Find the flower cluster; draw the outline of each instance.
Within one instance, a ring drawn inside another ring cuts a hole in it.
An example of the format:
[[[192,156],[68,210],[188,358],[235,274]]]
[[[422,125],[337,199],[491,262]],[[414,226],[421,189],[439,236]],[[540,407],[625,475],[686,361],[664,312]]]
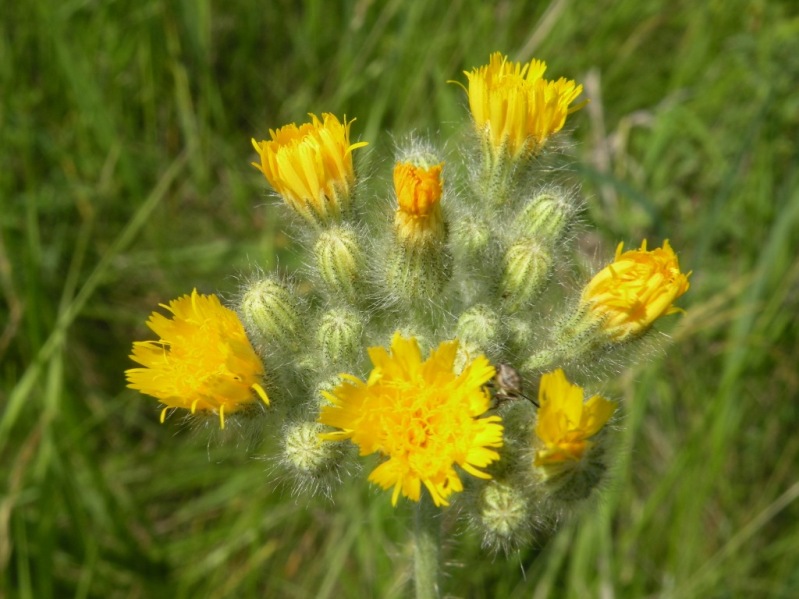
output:
[[[367,480],[390,492],[393,506],[403,497],[444,507],[458,501],[491,548],[511,548],[528,541],[543,522],[555,522],[575,502],[588,497],[603,479],[613,455],[615,402],[587,391],[570,380],[596,381],[598,359],[608,356],[617,361],[663,317],[680,311],[674,303],[690,286],[668,241],[657,249],[617,250],[615,259],[564,301],[552,282],[569,256],[570,227],[579,211],[576,189],[545,182],[534,158],[551,149],[550,141],[585,102],[576,103],[583,88],[571,79],[546,80],[543,61],[519,64],[496,52],[486,65],[466,72],[474,144],[446,159],[432,143],[412,139],[399,148],[393,171],[393,189],[387,198],[371,198],[357,178],[352,154],[367,143],[350,141],[351,122],[328,113],[269,132],[270,140],[252,143],[261,160],[253,163],[293,216],[294,233],[309,251],[303,267],[291,280],[262,272],[247,280],[231,310],[215,297],[193,293],[164,305],[171,318],[155,312],[147,323],[159,340],[135,342],[131,358],[141,366],[127,371],[128,385],[161,401],[163,419],[170,410],[186,409],[190,418],[214,417],[223,428],[227,418],[243,425],[266,418],[283,421],[279,462],[296,482],[295,491],[332,493],[357,460],[350,448],[377,461]],[[389,206],[394,213],[368,219],[368,212]]]

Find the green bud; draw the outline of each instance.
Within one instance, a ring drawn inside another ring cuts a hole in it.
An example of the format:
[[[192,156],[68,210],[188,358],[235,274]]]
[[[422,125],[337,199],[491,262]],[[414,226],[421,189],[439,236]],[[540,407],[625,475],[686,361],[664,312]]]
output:
[[[296,297],[286,286],[275,280],[268,278],[250,283],[245,289],[239,305],[239,313],[246,330],[255,345],[270,349],[277,345],[283,348],[289,348],[296,344],[300,329],[300,318],[299,303]]]
[[[346,467],[346,450],[344,444],[336,442],[322,441],[319,436],[326,428],[318,422],[300,422],[288,424],[284,429],[283,446],[281,452],[281,462],[295,477],[295,494],[309,494],[322,493],[329,496],[332,485],[339,481],[341,470]]]
[[[325,363],[330,366],[337,365],[342,367],[354,365],[360,356],[361,349],[361,339],[363,332],[363,322],[358,314],[348,308],[336,308],[329,311],[322,316],[317,333],[317,340],[321,348]]]
[[[565,194],[554,190],[541,193],[531,199],[522,210],[517,219],[516,224],[520,233],[540,241],[542,245],[549,245],[557,241],[566,230],[575,210],[573,205]]]
[[[351,302],[357,298],[357,285],[364,270],[364,262],[363,253],[356,232],[351,228],[345,225],[326,230],[321,233],[314,247],[314,253],[319,274],[322,280],[331,292],[342,295]]]
[[[407,305],[432,300],[439,296],[451,275],[451,257],[443,245],[422,246],[410,247],[396,242],[389,252],[385,266],[385,278],[386,288],[391,298]]]
[[[475,216],[470,215],[456,221],[452,229],[452,242],[456,252],[466,258],[474,258],[479,256],[488,249],[491,238],[491,232],[485,222]]]
[[[504,322],[508,337],[508,344],[513,354],[519,355],[523,355],[536,345],[536,331],[533,322],[528,315],[506,317]]]
[[[502,549],[506,551],[524,544],[529,540],[531,533],[531,515],[529,509],[530,504],[526,495],[522,490],[506,483],[495,480],[489,480],[479,492],[477,521],[484,535],[484,545],[495,550]]]
[[[548,282],[550,269],[552,260],[551,253],[535,240],[521,240],[510,247],[504,257],[504,269],[501,284],[501,293],[507,304],[509,311],[515,311],[531,303],[545,288]]]
[[[556,351],[546,349],[534,352],[531,356],[524,361],[521,368],[522,371],[528,373],[538,373],[552,369],[559,355]]]
[[[493,355],[501,343],[501,329],[499,317],[495,310],[484,304],[478,304],[470,308],[461,314],[458,320],[456,331],[457,336],[467,351],[472,354],[483,353]]]
[[[297,470],[304,472],[316,472],[325,466],[333,456],[330,451],[331,443],[323,442],[319,437],[319,433],[323,432],[324,426],[315,422],[302,422],[288,425],[285,431],[282,455],[286,463]]]

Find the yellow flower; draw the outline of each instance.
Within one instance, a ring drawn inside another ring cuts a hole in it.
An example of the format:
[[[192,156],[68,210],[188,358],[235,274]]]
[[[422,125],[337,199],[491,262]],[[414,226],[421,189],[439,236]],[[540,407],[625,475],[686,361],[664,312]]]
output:
[[[169,318],[157,312],[151,314],[146,325],[159,336],[159,340],[134,342],[131,359],[144,367],[126,370],[129,387],[157,398],[166,406],[161,413],[162,423],[169,408],[182,408],[197,411],[208,411],[218,415],[223,429],[225,414],[239,411],[260,400],[269,405],[269,399],[259,382],[264,374],[263,365],[253,349],[235,312],[223,306],[216,295],[199,295],[195,289],[190,296],[186,295],[161,306],[171,312],[173,317]]]
[[[596,274],[583,291],[581,301],[589,319],[599,320],[602,332],[613,342],[622,342],[638,336],[647,330],[657,318],[682,311],[672,303],[689,289],[689,274],[681,273],[676,255],[666,239],[662,247],[649,251],[645,240],[640,249],[623,252],[623,242],[617,248],[615,261]]]
[[[563,371],[559,369],[541,376],[539,391],[539,406],[535,432],[543,447],[536,452],[534,465],[544,467],[551,474],[571,467],[581,460],[592,444],[589,439],[598,433],[609,419],[615,410],[615,404],[597,394],[584,403],[584,389],[567,381]]]
[[[355,180],[352,159],[352,150],[365,146],[367,142],[349,143],[349,131],[352,121],[340,121],[331,113],[323,113],[321,122],[315,114],[310,114],[311,122],[298,126],[292,123],[277,130],[270,130],[270,140],[258,142],[253,138],[252,143],[260,158],[260,163],[251,163],[261,171],[272,186],[293,210],[312,223],[323,222],[338,218],[348,208],[351,190]]]
[[[502,427],[498,416],[479,418],[490,407],[490,398],[483,385],[494,376],[494,369],[484,356],[472,360],[458,375],[453,370],[458,341],[444,342],[423,362],[416,338],[404,338],[397,332],[392,340],[390,353],[382,347],[369,347],[369,354],[374,367],[366,383],[351,375],[344,375],[345,381],[325,396],[332,404],[322,408],[319,421],[342,430],[321,435],[323,439],[334,441],[350,439],[359,446],[361,456],[378,452],[388,457],[369,475],[369,480],[385,489],[393,486],[392,504],[396,505],[399,493],[418,502],[423,483],[437,506],[448,505],[447,499],[452,493],[461,491],[463,486],[454,465],[479,478],[488,479],[489,475],[479,469],[498,459],[499,455],[494,449],[502,446]]]
[[[443,183],[441,175],[443,163],[429,167],[420,166],[407,162],[398,162],[395,166],[393,176],[398,205],[395,215],[395,225],[398,237],[404,242],[415,244],[423,243],[429,239],[442,239],[445,231],[440,202],[443,190]]]
[[[477,132],[489,142],[495,154],[505,152],[513,158],[529,157],[539,152],[549,137],[563,128],[567,115],[582,108],[585,103],[569,107],[581,93],[583,88],[572,80],[561,78],[554,82],[542,78],[547,66],[544,62],[536,59],[524,65],[509,60],[498,51],[491,55],[489,64],[465,73],[468,79],[468,96],[470,108]]]

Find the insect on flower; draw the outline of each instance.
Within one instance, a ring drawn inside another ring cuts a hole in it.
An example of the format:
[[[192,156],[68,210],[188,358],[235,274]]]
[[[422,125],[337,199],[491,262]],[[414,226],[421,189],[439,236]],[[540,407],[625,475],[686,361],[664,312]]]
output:
[[[522,398],[527,400],[537,407],[539,406],[537,401],[527,396],[523,392],[523,380],[519,372],[512,365],[505,363],[500,363],[495,366],[496,374],[493,380],[489,385],[495,389],[494,395],[495,405],[492,407],[497,407],[506,401],[516,400]]]

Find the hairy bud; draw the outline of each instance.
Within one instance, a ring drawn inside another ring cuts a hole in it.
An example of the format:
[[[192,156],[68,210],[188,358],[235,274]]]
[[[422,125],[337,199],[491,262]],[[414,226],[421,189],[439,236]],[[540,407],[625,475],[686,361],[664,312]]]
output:
[[[314,247],[314,253],[319,274],[326,287],[333,293],[342,295],[350,301],[354,301],[357,296],[357,289],[364,267],[364,259],[361,247],[356,232],[350,227],[344,225],[326,230],[321,233]]]
[[[249,283],[242,294],[238,310],[246,330],[255,344],[261,348],[272,349],[276,346],[287,349],[296,345],[300,328],[300,318],[299,304],[294,293],[281,283],[271,278],[266,278]]]
[[[326,364],[332,366],[353,366],[359,357],[361,349],[361,339],[363,331],[363,322],[358,314],[348,308],[336,308],[329,311],[322,316],[317,333],[317,339]]]
[[[563,235],[575,211],[574,207],[567,196],[561,192],[552,190],[535,195],[525,206],[520,213],[516,222],[521,234],[526,235],[546,246],[554,243]]]
[[[504,270],[501,282],[501,292],[510,311],[515,311],[532,302],[544,289],[548,281],[552,258],[551,253],[537,241],[531,240],[523,240],[514,244],[509,248],[504,257]]]
[[[461,342],[464,350],[473,355],[483,353],[490,356],[496,352],[501,342],[501,325],[499,317],[495,310],[484,304],[478,304],[470,308],[461,314],[458,320],[456,331],[457,337]]]
[[[530,503],[522,490],[500,480],[490,480],[480,490],[477,502],[477,511],[476,522],[483,535],[483,545],[491,549],[507,551],[524,544],[530,539],[532,516],[529,509]]]
[[[342,469],[346,468],[346,457],[344,445],[340,443],[323,442],[318,435],[325,430],[324,426],[316,422],[300,422],[287,424],[284,430],[283,443],[280,462],[294,477],[296,495],[322,493],[329,496],[332,485],[338,482]]]

